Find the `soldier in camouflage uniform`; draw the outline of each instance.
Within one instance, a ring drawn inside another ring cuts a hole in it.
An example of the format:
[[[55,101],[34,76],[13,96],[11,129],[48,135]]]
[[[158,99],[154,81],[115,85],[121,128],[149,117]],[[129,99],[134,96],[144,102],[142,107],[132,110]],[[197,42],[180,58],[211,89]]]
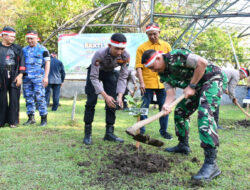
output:
[[[170,148],[166,148],[165,151],[177,153],[188,154],[191,152],[188,141],[189,134],[190,116],[192,114],[198,109],[198,126],[201,143],[201,147],[204,148],[205,156],[205,160],[203,166],[196,175],[191,178],[195,180],[210,180],[219,175],[221,172],[216,163],[216,147],[219,146],[219,141],[216,127],[216,123],[212,114],[220,103],[222,94],[222,89],[226,87],[226,82],[220,68],[188,50],[184,49],[175,49],[167,54],[163,54],[154,50],[149,50],[144,53],[142,57],[142,62],[145,66],[153,71],[158,72],[162,81],[166,82],[167,97],[163,106],[163,109],[167,115],[171,112],[170,103],[174,101],[175,97],[175,89],[176,87],[184,89],[183,91],[185,98],[176,106],[174,119],[175,123],[176,135],[178,136],[179,142],[177,146]]]
[[[126,38],[122,33],[116,33],[111,36],[111,41],[109,42],[109,46],[98,50],[94,55],[92,59],[91,65],[89,66],[88,71],[85,89],[85,93],[87,94],[87,101],[85,107],[84,121],[85,123],[85,133],[83,143],[87,145],[92,145],[92,123],[94,119],[95,110],[95,106],[97,102],[98,94],[101,94],[105,100],[106,106],[106,133],[103,140],[119,142],[123,142],[123,139],[117,137],[114,133],[114,125],[116,117],[115,113],[116,109],[116,103],[123,109],[123,104],[122,97],[125,91],[128,75],[128,67],[130,56],[126,50],[125,52],[126,42],[127,42]],[[116,67],[120,67],[120,70],[118,79],[117,81],[116,71],[114,70]]]
[[[43,46],[38,43],[38,35],[36,31],[31,31],[26,34],[26,38],[29,45],[23,48],[23,52],[25,60],[27,76],[24,77],[23,82],[23,87],[24,97],[26,101],[27,114],[29,118],[27,122],[24,123],[24,125],[30,125],[35,123],[34,117],[36,108],[35,104],[37,105],[41,118],[41,122],[40,126],[47,126],[47,106],[45,98],[45,88],[48,84],[48,77],[50,66],[50,56],[48,50]]]

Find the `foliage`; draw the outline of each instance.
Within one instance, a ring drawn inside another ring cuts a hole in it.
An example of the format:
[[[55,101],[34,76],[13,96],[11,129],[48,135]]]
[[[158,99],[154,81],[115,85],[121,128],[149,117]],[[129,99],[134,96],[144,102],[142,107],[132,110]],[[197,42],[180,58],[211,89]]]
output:
[[[230,39],[227,32],[228,28],[227,29],[223,28],[219,28],[214,26],[213,27],[209,27],[206,31],[200,34],[196,40],[193,45],[194,49],[194,52],[199,52],[199,54],[203,56],[209,60],[214,61],[218,64],[222,66],[224,64],[228,62],[231,63],[235,63],[235,59],[233,53],[230,42]],[[239,38],[236,38],[236,33],[233,28],[232,28],[230,33],[237,56],[240,63],[244,63],[245,61],[244,60],[250,55],[245,55],[244,47],[240,46],[239,47],[240,41],[243,39]]]
[[[15,28],[15,22],[18,17],[17,12],[15,11],[17,6],[22,6],[22,0],[7,0],[5,1],[1,1],[0,5],[0,9],[1,13],[0,16],[0,30],[5,26],[11,26]]]
[[[99,7],[105,5],[116,2],[119,2],[119,0],[94,0],[93,3],[95,7]]]
[[[17,38],[20,44],[23,45],[25,44],[24,36],[27,31],[31,29],[36,30],[39,34],[41,41],[45,40],[53,31],[77,14],[81,12],[86,10],[91,7],[91,1],[73,0],[30,0],[28,1],[23,1],[23,6],[19,7],[17,10],[19,17],[16,22],[16,28],[19,32]],[[54,42],[46,45],[48,49],[56,49]],[[52,41],[57,42],[56,36]]]
[[[133,97],[130,95],[126,95],[125,97],[129,106],[129,112],[132,112],[134,117],[138,117],[141,113],[140,110],[142,103],[142,98],[141,96]]]
[[[178,36],[183,29],[181,27],[181,22],[177,19],[173,18],[167,19],[163,17],[158,17],[156,18],[155,19],[155,23],[156,21],[159,25],[161,29],[161,35],[160,33],[161,38],[165,40],[170,44],[172,44],[177,40]],[[172,6],[163,6],[160,2],[155,5],[155,12],[160,13],[166,13],[166,12],[170,14],[173,13],[175,13],[176,9],[174,8],[177,6],[177,2],[174,2],[170,5]],[[182,12],[185,10],[181,8],[177,9],[181,12]]]
[[[231,46],[229,37],[226,31],[230,31],[230,33],[233,43],[240,65],[247,67],[249,66],[249,59],[250,51],[249,44],[244,44],[242,43],[245,38],[237,38],[236,35],[239,29],[235,27],[228,28],[222,28],[211,25],[204,31],[198,35],[198,36],[190,47],[191,50],[209,60],[210,60],[219,65],[222,66],[228,63],[235,65],[236,62],[234,56]],[[162,38],[171,44],[173,44],[178,38],[190,23],[190,20],[172,18],[156,17],[154,21],[160,24],[161,30],[161,38]],[[201,9],[199,11],[199,5],[208,6],[207,3],[211,3],[211,2],[203,0],[192,2],[194,1],[188,1],[182,4],[181,0],[177,1],[171,1],[166,7],[159,1],[155,6],[155,12],[160,13],[167,13],[194,14],[198,14]],[[191,31],[188,31],[185,36],[191,36]],[[193,36],[197,34],[197,31],[194,30]],[[181,47],[181,43],[178,45]],[[183,38],[187,41],[188,39]],[[189,7],[189,9],[186,8]]]
[[[88,10],[110,3],[112,3],[115,1],[107,0],[96,0],[92,1],[72,0],[27,0],[29,1],[23,0],[12,0],[14,3],[14,8],[18,16],[12,21],[15,22],[15,27],[18,32],[17,35],[17,40],[20,45],[25,45],[25,39],[24,37],[27,31],[32,29],[37,31],[42,42],[55,30],[60,26],[77,15]],[[50,50],[56,51],[57,47],[57,36],[54,36],[45,46]],[[93,33],[98,31],[98,32],[102,31],[106,32],[111,30],[96,28],[89,29],[88,27],[87,32]],[[78,32],[79,28],[75,29],[70,32]]]
[[[26,45],[24,36],[28,30],[33,29],[37,31],[42,42],[57,28],[77,15],[86,11],[106,5],[110,3],[119,2],[119,0],[83,0],[27,0],[4,0],[0,5],[1,16],[0,14],[0,26],[1,28],[6,25],[12,25],[17,31],[17,43],[23,46]],[[235,63],[234,58],[227,33],[225,31],[230,31],[235,49],[241,66],[248,66],[249,64],[248,58],[250,53],[249,44],[245,43],[243,46],[241,42],[247,38],[237,39],[235,33],[240,31],[236,28],[219,28],[214,26],[209,28],[200,34],[191,47],[192,50],[213,61],[220,65],[226,62]],[[160,13],[198,14],[211,3],[211,1],[205,0],[169,0],[169,1],[162,3],[164,1],[155,1],[155,12]],[[161,38],[172,44],[174,43],[192,20],[184,19],[170,18],[156,17],[154,21],[158,22],[161,28]],[[130,28],[115,29],[111,27],[87,27],[85,32],[90,33],[126,32],[130,32],[134,30]],[[45,45],[49,50],[56,51],[57,49],[57,36],[55,36]],[[94,22],[97,24],[105,21],[112,16],[105,12],[102,14],[102,20]],[[76,28],[65,32],[78,32],[80,24]],[[84,19],[80,21],[84,23]],[[191,34],[189,30],[187,34]],[[194,30],[194,34],[198,33]]]

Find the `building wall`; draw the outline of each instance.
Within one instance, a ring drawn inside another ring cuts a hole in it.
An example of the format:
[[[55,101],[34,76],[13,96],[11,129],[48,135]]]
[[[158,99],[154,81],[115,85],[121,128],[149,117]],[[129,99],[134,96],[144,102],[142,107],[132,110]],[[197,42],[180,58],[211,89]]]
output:
[[[85,94],[85,85],[86,81],[84,80],[65,80],[62,87],[61,92],[61,97],[71,98],[73,97],[75,92],[77,92],[78,95],[83,94]],[[236,98],[237,98],[239,103],[242,104],[243,99],[246,97],[247,93],[247,87],[245,86],[237,86],[236,89]],[[225,105],[232,104],[232,102],[228,96],[229,95],[223,94],[222,98],[221,105]],[[183,92],[182,91],[181,89],[177,89],[177,96],[181,96],[179,95]],[[136,94],[139,95],[139,92]]]

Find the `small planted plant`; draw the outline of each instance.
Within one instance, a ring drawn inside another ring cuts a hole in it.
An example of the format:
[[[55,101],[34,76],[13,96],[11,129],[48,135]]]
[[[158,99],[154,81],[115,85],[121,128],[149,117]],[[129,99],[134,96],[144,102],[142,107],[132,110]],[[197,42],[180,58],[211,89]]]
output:
[[[142,102],[142,98],[141,96],[133,97],[130,95],[126,95],[125,97],[129,106],[128,112],[130,113],[128,114],[135,116],[133,117],[137,117],[141,115],[146,115],[148,111],[148,109],[146,108],[141,108]]]

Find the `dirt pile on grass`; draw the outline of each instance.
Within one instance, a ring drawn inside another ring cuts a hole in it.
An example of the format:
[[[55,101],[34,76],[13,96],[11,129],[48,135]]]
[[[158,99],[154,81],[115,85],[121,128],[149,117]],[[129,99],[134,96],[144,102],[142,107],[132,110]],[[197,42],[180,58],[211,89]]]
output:
[[[174,159],[167,159],[162,156],[163,155],[153,154],[148,154],[144,152],[139,152],[131,153],[123,152],[125,153],[120,153],[117,155],[109,155],[110,158],[113,162],[109,167],[120,170],[122,174],[135,174],[138,176],[142,176],[148,174],[146,173],[164,172],[169,169],[170,169],[170,167],[169,163],[174,161],[172,160]]]
[[[238,121],[234,124],[242,126],[246,128],[250,127],[250,120],[240,120]]]
[[[106,189],[120,189],[120,187],[127,187],[127,189],[132,189],[135,187],[142,190],[145,186],[144,181],[152,181],[152,183],[149,183],[150,189],[158,189],[158,186],[166,187],[170,185],[176,186],[193,187],[198,185],[189,182],[191,181],[182,179],[173,173],[171,178],[158,179],[153,177],[154,176],[161,172],[165,175],[164,173],[172,173],[172,167],[180,164],[188,159],[190,163],[195,163],[200,166],[200,160],[195,157],[192,158],[188,157],[182,158],[181,156],[173,154],[174,155],[163,155],[157,154],[158,151],[151,149],[155,153],[149,153],[146,151],[150,151],[150,147],[144,146],[148,149],[141,148],[138,151],[135,146],[131,144],[118,144],[106,147],[99,145],[97,149],[106,153],[97,159],[95,157],[91,157],[91,160],[86,161],[81,161],[77,163],[80,168],[79,172],[81,176],[85,176],[83,181],[83,185],[88,185],[92,186],[101,185]],[[97,162],[101,162],[102,164],[99,170],[96,175],[92,174],[92,166]],[[185,166],[181,172],[190,175],[190,166]],[[97,151],[91,147],[87,149],[90,151]],[[166,189],[165,187],[160,189]]]

